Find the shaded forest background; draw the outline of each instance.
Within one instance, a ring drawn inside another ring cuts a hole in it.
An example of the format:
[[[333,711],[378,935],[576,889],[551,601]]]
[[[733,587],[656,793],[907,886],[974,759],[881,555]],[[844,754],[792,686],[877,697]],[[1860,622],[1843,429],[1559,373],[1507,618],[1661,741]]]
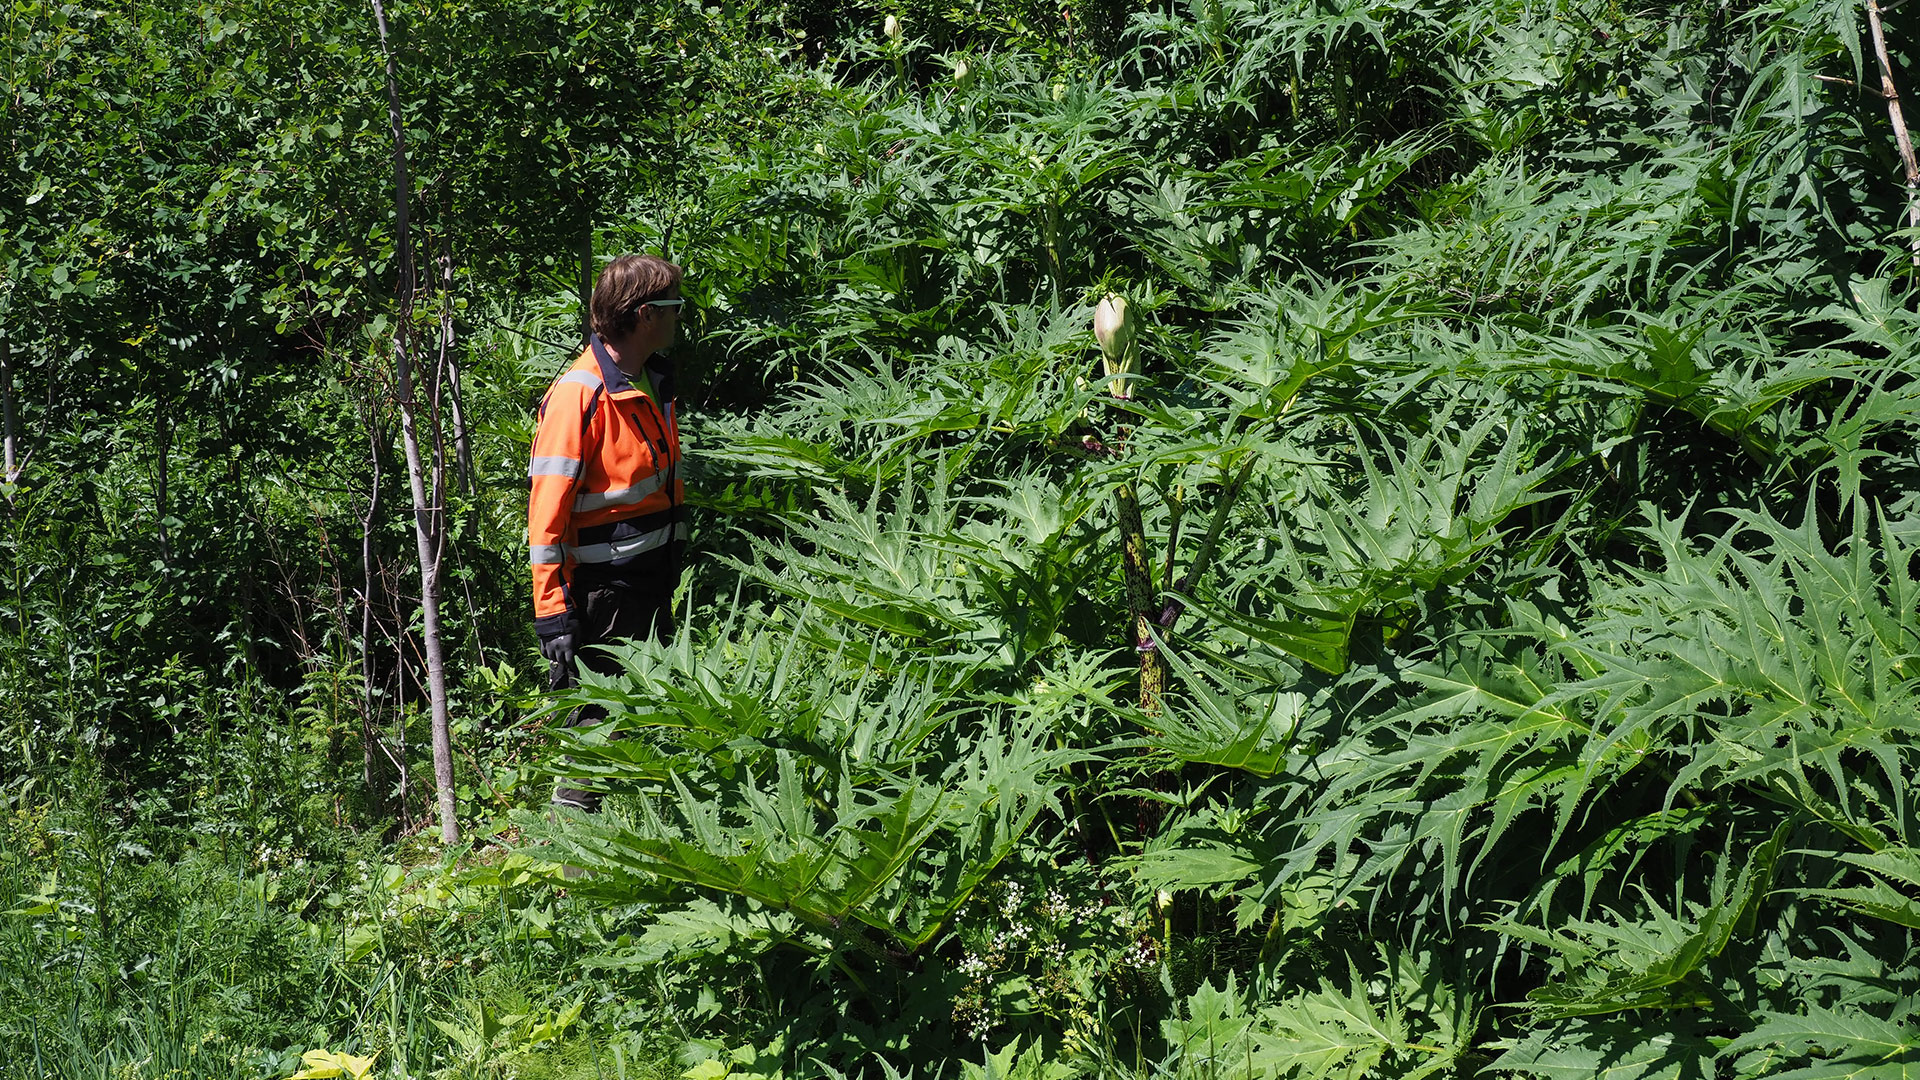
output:
[[[484,1076],[1907,1076],[1920,1062],[1920,821],[1911,802],[1919,638],[1913,191],[1884,86],[1907,89],[1910,13],[1829,0],[1632,7],[1589,0],[1206,0],[1166,5],[988,0],[923,10],[832,2],[62,4],[14,1],[7,14],[0,198],[0,403],[4,403],[6,576],[0,607],[0,1070],[23,1077]],[[626,674],[552,702],[530,628],[523,511],[533,403],[581,342],[581,295],[601,261],[644,250],[688,268],[680,366],[695,531],[679,641],[626,650]],[[556,770],[616,792],[598,819],[546,816]],[[432,670],[444,665],[448,818],[437,817]],[[1104,369],[1092,316],[1109,295],[1132,318]],[[556,708],[607,704],[613,728],[557,733]]]

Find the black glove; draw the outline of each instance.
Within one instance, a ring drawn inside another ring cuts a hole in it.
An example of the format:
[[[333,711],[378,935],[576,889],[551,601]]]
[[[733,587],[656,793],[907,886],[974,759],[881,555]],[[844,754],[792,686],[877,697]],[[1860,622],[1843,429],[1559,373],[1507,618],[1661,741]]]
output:
[[[575,634],[571,630],[541,637],[541,654],[549,661],[549,672],[548,687],[550,691],[560,691],[574,686],[576,653]]]
[[[573,668],[577,653],[574,632],[569,631],[541,637],[540,650],[543,656],[552,663],[569,671]]]

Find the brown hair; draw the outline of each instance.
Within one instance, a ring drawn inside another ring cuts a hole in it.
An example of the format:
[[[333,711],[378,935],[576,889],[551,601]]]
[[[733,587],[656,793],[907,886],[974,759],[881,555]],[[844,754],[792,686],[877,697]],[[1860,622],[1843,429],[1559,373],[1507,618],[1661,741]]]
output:
[[[682,281],[682,267],[659,257],[648,255],[626,255],[616,259],[602,270],[595,285],[590,302],[590,319],[593,330],[604,340],[617,339],[631,333],[636,325],[640,308],[647,301],[662,299]]]

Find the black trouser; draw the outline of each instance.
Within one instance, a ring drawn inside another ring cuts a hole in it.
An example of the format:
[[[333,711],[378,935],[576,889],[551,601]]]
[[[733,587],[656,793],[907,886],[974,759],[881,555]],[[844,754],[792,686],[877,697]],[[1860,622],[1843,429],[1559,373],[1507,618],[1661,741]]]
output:
[[[624,640],[670,641],[673,633],[672,598],[679,578],[677,553],[649,561],[641,559],[626,567],[607,567],[584,564],[576,567],[568,588],[578,617],[576,643],[579,665],[601,675],[615,675],[622,669],[617,659],[597,646]],[[552,802],[592,811],[599,809],[600,793],[561,785],[554,789]],[[566,721],[569,727],[597,724],[607,718],[605,707],[588,704],[575,710]],[[577,685],[577,672],[553,665],[551,686],[556,691]]]

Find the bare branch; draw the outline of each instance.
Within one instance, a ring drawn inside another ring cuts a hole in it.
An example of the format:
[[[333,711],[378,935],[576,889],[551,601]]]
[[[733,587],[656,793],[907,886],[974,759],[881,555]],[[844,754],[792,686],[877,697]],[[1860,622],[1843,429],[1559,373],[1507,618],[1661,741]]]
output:
[[[10,484],[17,481],[19,472],[16,460],[16,426],[10,339],[4,332],[0,330],[0,411],[4,417],[4,481]]]
[[[1901,103],[1893,77],[1878,0],[1867,0],[1866,8],[1871,35],[1880,70],[1882,89],[1905,173],[1909,228],[1915,232],[1910,241],[1913,265],[1920,268],[1920,162],[1916,162],[1915,152],[1902,110]]]

